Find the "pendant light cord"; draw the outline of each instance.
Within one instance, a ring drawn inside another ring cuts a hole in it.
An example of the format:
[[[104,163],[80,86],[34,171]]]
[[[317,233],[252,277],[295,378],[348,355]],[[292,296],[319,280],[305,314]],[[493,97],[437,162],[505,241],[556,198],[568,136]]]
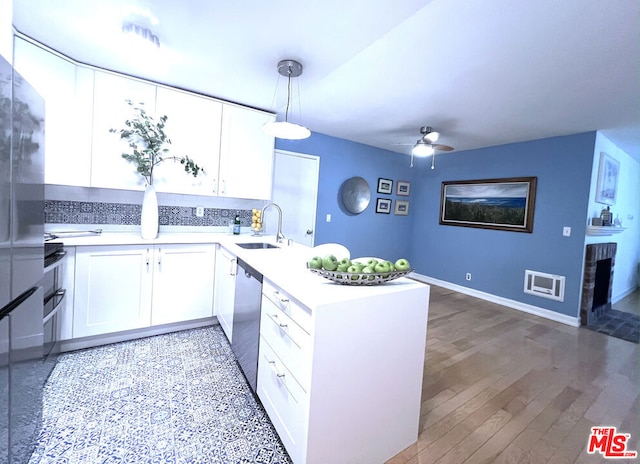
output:
[[[288,122],[288,115],[290,103],[291,93],[291,78],[292,70],[290,65],[288,68],[288,73],[287,94],[287,102],[285,114],[285,122]]]

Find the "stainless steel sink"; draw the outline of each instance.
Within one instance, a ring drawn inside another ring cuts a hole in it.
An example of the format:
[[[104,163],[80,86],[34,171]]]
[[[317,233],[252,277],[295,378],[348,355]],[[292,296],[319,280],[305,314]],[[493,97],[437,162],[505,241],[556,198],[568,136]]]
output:
[[[249,243],[238,243],[237,245],[242,248],[249,249],[261,249],[280,248],[277,246],[269,243],[263,242],[253,242]]]

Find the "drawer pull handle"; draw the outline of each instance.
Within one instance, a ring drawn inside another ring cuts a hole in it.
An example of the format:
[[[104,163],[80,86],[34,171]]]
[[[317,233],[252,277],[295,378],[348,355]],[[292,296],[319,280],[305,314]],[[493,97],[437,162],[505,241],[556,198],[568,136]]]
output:
[[[282,379],[285,377],[285,374],[283,373],[278,372],[278,371],[275,365],[275,360],[273,361],[268,361],[268,364],[269,362],[271,368],[276,375],[277,378]]]
[[[274,297],[279,300],[280,300],[281,303],[288,303],[289,301],[289,299],[285,297],[281,297],[279,291],[274,291]]]

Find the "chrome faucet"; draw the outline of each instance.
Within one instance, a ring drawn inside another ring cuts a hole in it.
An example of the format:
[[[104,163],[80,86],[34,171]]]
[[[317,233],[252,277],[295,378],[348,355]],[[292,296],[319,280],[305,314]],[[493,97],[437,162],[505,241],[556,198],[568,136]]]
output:
[[[278,227],[276,237],[277,243],[281,243],[285,238],[284,234],[282,232],[282,210],[277,204],[273,203],[269,203],[262,208],[261,217],[264,221],[264,214],[267,209],[272,206],[276,208],[278,212]]]

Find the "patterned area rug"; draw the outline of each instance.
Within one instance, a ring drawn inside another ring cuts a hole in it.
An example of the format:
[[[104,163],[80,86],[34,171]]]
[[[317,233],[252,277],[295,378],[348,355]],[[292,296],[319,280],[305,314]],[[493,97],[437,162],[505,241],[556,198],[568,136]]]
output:
[[[259,463],[285,464],[291,462],[261,404],[256,400],[237,364],[229,344],[218,325],[63,354],[50,377],[44,392],[43,428],[30,464],[43,463],[210,463]]]
[[[593,323],[587,326],[588,329],[638,344],[640,336],[640,316],[637,315],[612,309],[605,313]]]

